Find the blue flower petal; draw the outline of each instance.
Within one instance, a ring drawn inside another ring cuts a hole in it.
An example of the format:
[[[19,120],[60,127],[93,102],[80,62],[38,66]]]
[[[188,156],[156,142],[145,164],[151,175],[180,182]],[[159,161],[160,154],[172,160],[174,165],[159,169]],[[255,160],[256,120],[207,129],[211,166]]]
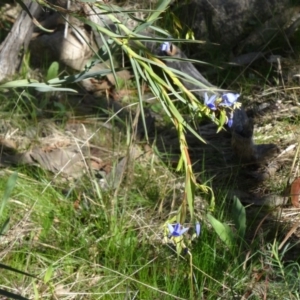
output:
[[[180,232],[181,225],[179,223],[173,224],[175,225],[171,224],[168,223],[167,226],[168,224],[169,233],[170,231],[169,237],[173,236],[177,237],[181,235],[181,230]]]
[[[170,231],[169,237],[175,236],[173,237],[178,237],[182,235],[187,231],[188,231],[189,228],[184,228],[184,226],[181,230],[181,226],[182,227],[180,223],[177,223],[173,225],[168,223],[167,226],[168,224],[169,233]]]
[[[161,45],[160,49],[163,53],[164,52],[170,51],[171,43],[169,42],[165,42]]]
[[[216,98],[217,100],[217,95],[213,95],[210,97],[208,97],[207,93],[205,93],[204,98],[204,104],[212,110],[216,110],[217,109],[215,104]]]
[[[206,106],[212,110],[216,110],[217,109],[215,105],[213,104],[209,104]]]
[[[199,222],[197,222],[195,226],[196,236],[199,237],[200,235],[201,230],[201,226]]]
[[[233,111],[231,111],[227,120],[227,124],[229,128],[231,128],[233,124]]]
[[[206,106],[209,100],[208,94],[205,92],[204,97],[204,103]]]
[[[190,229],[188,227],[186,228],[183,227],[180,232],[180,235],[182,235]]]
[[[231,128],[233,124],[233,119],[231,118],[229,119],[227,124],[229,128]]]
[[[172,236],[172,235],[174,231],[174,227],[170,224],[168,222],[167,226],[168,224],[169,233],[170,231],[169,237]]]
[[[230,106],[232,106],[237,100],[240,96],[240,94],[228,93],[226,93],[222,95],[222,101],[221,105]]]
[[[174,230],[172,234],[173,236],[177,236],[176,237],[181,235],[181,229],[180,231],[181,226],[178,222],[177,224],[176,222]]]

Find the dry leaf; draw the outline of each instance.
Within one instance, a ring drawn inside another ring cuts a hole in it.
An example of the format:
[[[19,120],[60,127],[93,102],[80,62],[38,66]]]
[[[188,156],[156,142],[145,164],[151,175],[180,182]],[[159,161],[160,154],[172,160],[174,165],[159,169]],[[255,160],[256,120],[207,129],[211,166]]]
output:
[[[297,208],[299,208],[299,202],[300,186],[300,179],[299,177],[295,179],[291,185],[291,194],[290,192],[291,197],[291,201],[293,206]]]

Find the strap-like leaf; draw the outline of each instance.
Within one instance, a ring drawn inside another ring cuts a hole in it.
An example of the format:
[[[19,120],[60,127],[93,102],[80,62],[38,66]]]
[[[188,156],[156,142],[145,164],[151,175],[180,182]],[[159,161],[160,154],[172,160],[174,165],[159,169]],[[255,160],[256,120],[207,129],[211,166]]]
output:
[[[33,275],[26,272],[21,271],[12,267],[5,265],[1,263],[0,264],[0,269],[4,269],[17,273],[31,277],[36,278],[37,278],[37,277]],[[2,271],[1,273],[3,273]]]
[[[10,298],[20,300],[31,300],[29,299],[24,297],[10,292],[6,291],[2,289],[0,289],[0,295]]]

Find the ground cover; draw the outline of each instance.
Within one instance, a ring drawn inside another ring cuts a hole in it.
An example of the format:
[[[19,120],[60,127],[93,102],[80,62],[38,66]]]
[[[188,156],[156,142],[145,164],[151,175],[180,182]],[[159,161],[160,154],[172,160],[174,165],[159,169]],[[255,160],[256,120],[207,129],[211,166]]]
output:
[[[33,278],[1,269],[0,288],[33,299],[299,299],[298,210],[290,205],[288,182],[298,176],[298,84],[294,77],[290,78],[290,63],[297,64],[295,57],[269,65],[269,75],[263,74],[256,65],[247,69],[228,69],[221,76],[228,79],[227,88],[241,91],[243,104],[253,115],[255,126],[255,142],[259,144],[268,142],[277,144],[281,150],[274,159],[258,168],[241,164],[232,157],[230,134],[224,130],[217,135],[217,126],[206,120],[199,126],[200,134],[209,142],[206,146],[190,134],[186,135],[194,171],[198,181],[213,189],[215,197],[196,189],[194,202],[195,216],[201,226],[200,236],[194,238],[194,223],[187,219],[184,226],[190,228],[184,235],[187,248],[178,255],[176,251],[178,240],[171,238],[167,222],[174,222],[185,194],[185,173],[175,171],[180,154],[178,136],[159,103],[147,105],[151,115],[155,117],[156,129],[149,133],[149,142],[137,128],[138,102],[136,83],[131,79],[113,92],[121,98],[116,99],[125,114],[117,114],[108,104],[107,94],[91,95],[83,91],[79,85],[71,86],[80,92],[77,96],[64,92],[40,93],[28,88],[13,90],[4,88],[0,92],[1,116],[1,160],[0,251],[1,263],[37,276]],[[39,76],[46,77],[50,67],[39,70]],[[263,199],[278,199],[280,205],[275,205]],[[183,106],[178,105],[182,114],[189,118]],[[63,66],[59,65],[59,71],[68,72]],[[26,63],[24,73],[31,72]],[[234,198],[233,194],[239,195],[240,201]]]

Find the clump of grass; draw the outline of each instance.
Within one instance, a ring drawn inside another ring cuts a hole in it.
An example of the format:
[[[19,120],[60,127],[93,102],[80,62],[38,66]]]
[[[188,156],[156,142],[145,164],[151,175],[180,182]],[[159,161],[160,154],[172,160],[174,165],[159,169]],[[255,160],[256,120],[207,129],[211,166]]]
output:
[[[7,170],[17,170],[19,175],[10,197],[6,199],[5,208],[0,216],[0,224],[7,223],[7,229],[0,238],[0,261],[14,268],[38,275],[38,280],[11,273],[0,277],[0,287],[20,292],[30,298],[39,299],[56,298],[63,299],[78,298],[99,299],[232,299],[236,298],[271,299],[300,299],[296,283],[299,279],[299,257],[292,263],[286,261],[288,247],[281,251],[278,246],[280,238],[273,234],[271,238],[263,234],[252,234],[249,229],[254,218],[260,223],[261,215],[256,214],[245,216],[245,212],[239,211],[232,212],[235,203],[229,202],[226,191],[232,189],[223,182],[222,190],[215,196],[214,205],[199,205],[198,213],[202,228],[200,237],[192,241],[181,255],[177,255],[176,247],[164,233],[163,223],[178,213],[178,199],[182,200],[185,192],[183,174],[170,170],[174,163],[170,154],[166,155],[164,165],[154,152],[139,159],[131,160],[116,188],[103,189],[98,176],[88,172],[81,178],[72,182],[34,167],[12,167]],[[40,122],[36,112],[39,107],[39,97],[30,90],[10,93],[12,101],[7,101],[7,93],[0,91],[0,97],[2,108],[1,117],[24,133],[20,128],[37,127]],[[120,158],[126,157],[135,138],[131,134],[132,130],[125,123],[126,133],[116,130],[98,130],[101,122],[95,112],[95,123],[91,126],[97,133],[90,141],[100,148],[106,146],[107,158],[113,158],[113,164],[117,164]],[[0,178],[0,192],[5,190],[10,171],[5,171]],[[207,175],[204,163],[201,177],[202,182],[213,181]],[[69,108],[66,104],[65,109],[51,117],[59,120]],[[196,191],[196,196],[204,202],[203,193]],[[37,130],[35,136],[37,142],[42,134]],[[52,107],[45,98],[45,108]],[[61,131],[66,123],[61,121]],[[261,226],[257,225],[254,230],[259,231]],[[215,218],[208,218],[208,209],[210,214]],[[238,220],[240,215],[244,216],[244,220]],[[73,110],[66,115],[76,114]],[[161,113],[161,105],[156,112]]]
[[[221,240],[205,218],[201,221],[202,229],[200,237],[192,243],[192,274],[189,254],[177,256],[174,248],[162,243],[163,238],[160,217],[157,213],[160,201],[164,201],[163,220],[168,213],[173,197],[173,188],[177,175],[173,173],[153,155],[132,162],[131,171],[124,174],[123,184],[116,190],[99,190],[98,178],[88,174],[74,184],[57,180],[49,185],[53,176],[36,168],[18,167],[19,176],[5,209],[4,219],[10,216],[9,230],[1,238],[1,252],[2,262],[13,267],[40,276],[38,281],[10,274],[0,280],[0,287],[17,286],[24,296],[42,298],[58,297],[64,299],[83,296],[93,299],[110,298],[119,299],[139,297],[145,299],[159,298],[168,299],[183,299],[204,298],[208,299],[241,297],[249,292],[256,298],[261,285],[266,289],[264,280],[253,281],[252,276],[265,267],[261,262],[262,255],[276,266],[268,278],[271,283],[265,293],[275,299],[292,295],[285,289],[278,290],[275,283],[281,282],[285,286],[290,286],[290,276],[296,272],[297,263],[292,266],[284,261],[284,255],[275,256],[266,250],[270,244],[253,244],[251,258],[247,262],[248,267],[244,270],[244,264],[249,244],[234,244],[231,251]],[[226,195],[218,194],[214,215],[221,223],[226,224],[235,232],[235,228],[231,212],[231,204],[227,202]],[[112,139],[111,147],[126,155],[126,136],[121,134],[116,137],[116,145]],[[6,186],[8,175],[0,178],[1,191]],[[101,144],[106,141],[96,137],[92,142]],[[193,290],[191,290],[190,278],[193,278]],[[207,215],[202,210],[202,216]]]

